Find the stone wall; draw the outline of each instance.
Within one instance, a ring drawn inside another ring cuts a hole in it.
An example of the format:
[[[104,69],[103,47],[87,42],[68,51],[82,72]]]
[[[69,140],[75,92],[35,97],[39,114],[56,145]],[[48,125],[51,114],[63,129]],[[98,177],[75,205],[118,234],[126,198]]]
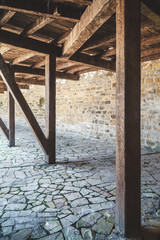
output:
[[[63,133],[72,133],[91,138],[98,138],[110,142],[115,142],[116,105],[116,74],[104,71],[99,71],[97,72],[87,73],[82,75],[80,81],[57,80],[57,131]],[[142,64],[142,89],[141,108],[142,124],[141,122],[142,130],[142,145],[153,148],[160,147],[160,71],[160,60],[149,62]],[[40,124],[44,125],[45,120],[44,107],[44,86],[30,86],[30,90],[23,90],[24,95],[32,109]],[[7,107],[6,94],[0,94],[0,113],[6,118]],[[17,106],[16,109],[16,113],[19,118],[23,115]]]

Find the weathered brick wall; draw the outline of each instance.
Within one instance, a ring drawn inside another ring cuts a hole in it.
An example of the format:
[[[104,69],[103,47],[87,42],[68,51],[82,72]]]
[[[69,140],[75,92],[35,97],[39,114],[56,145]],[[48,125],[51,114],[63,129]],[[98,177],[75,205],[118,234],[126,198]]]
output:
[[[82,75],[80,81],[76,82],[77,81],[61,80],[57,81],[57,131],[64,133],[72,133],[91,138],[98,138],[110,142],[115,142],[116,105],[116,74],[104,71],[99,71]],[[160,71],[160,60],[154,61],[142,64],[142,96],[141,100],[142,130],[142,145],[155,148],[160,146]],[[43,97],[44,99],[44,87],[40,86],[31,86],[29,90],[23,90],[24,95],[41,125],[44,125],[45,119]],[[6,95],[0,95],[0,113],[5,117],[7,106]],[[16,107],[17,116],[20,117],[22,116],[20,109]]]

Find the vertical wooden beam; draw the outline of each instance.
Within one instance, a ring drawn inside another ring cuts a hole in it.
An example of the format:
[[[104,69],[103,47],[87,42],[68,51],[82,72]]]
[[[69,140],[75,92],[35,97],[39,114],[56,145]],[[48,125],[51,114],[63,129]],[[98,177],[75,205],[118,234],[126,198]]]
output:
[[[54,164],[56,161],[56,57],[54,53],[50,53],[50,54],[46,56],[45,63],[45,104],[46,124],[46,136],[48,143],[48,154],[46,155],[46,159],[50,164]]]
[[[9,90],[8,91],[8,104],[9,108],[8,111],[9,119],[8,117],[9,129],[9,146],[11,147],[15,146],[15,103],[14,99],[11,94]]]
[[[140,203],[140,78],[140,14],[140,0],[118,0],[116,15],[116,43],[117,55],[116,60],[117,88],[117,136],[116,159],[116,177],[117,181],[116,196],[116,227],[121,233],[127,237],[138,237],[140,234],[141,204]]]

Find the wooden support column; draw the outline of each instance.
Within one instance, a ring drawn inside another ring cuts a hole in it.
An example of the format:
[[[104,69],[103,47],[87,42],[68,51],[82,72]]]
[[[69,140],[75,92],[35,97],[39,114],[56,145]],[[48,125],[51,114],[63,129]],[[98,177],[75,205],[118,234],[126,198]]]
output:
[[[46,154],[46,159],[50,164],[54,164],[56,161],[56,57],[54,53],[50,53],[50,54],[46,56],[45,63],[45,104],[46,124],[46,136],[48,143],[48,154]]]
[[[116,23],[116,39],[117,53],[116,61],[117,89],[117,136],[116,159],[116,179],[117,183],[116,194],[116,227],[121,233],[127,237],[140,237],[141,208],[140,199],[140,81],[140,28],[140,0],[117,0]]]
[[[9,119],[8,117],[9,121],[8,119],[9,127],[9,146],[11,147],[15,146],[15,103],[14,99],[11,94],[9,90],[8,91],[8,105],[9,107],[8,111]]]

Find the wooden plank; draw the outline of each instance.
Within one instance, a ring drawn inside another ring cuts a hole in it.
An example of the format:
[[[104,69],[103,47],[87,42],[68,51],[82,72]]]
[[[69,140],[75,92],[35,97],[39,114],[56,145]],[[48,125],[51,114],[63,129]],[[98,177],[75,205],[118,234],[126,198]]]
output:
[[[9,138],[9,130],[8,129],[2,120],[0,116],[0,127],[5,135],[8,140]]]
[[[141,153],[140,142],[140,87],[141,80],[140,73],[140,21],[141,17],[140,12],[140,0],[118,0],[118,4],[116,12],[116,35],[117,43],[116,41],[117,49],[116,56],[117,96],[117,100],[116,141],[116,183],[117,181],[116,190],[116,228],[124,235],[129,238],[134,237],[132,238],[140,237],[141,209],[141,196],[140,191],[141,187],[140,180],[140,172],[141,164],[140,157]]]
[[[69,58],[87,41],[103,24],[104,23],[115,13],[116,7],[116,0],[93,0],[93,1],[92,5],[87,7],[87,8],[81,17],[80,21],[77,23],[69,35],[65,43],[64,44],[62,56]]]
[[[29,25],[22,31],[21,36],[27,36],[32,34],[44,27],[44,26],[48,24],[54,20],[54,18],[43,17],[39,17],[38,19]],[[56,15],[55,16],[56,18]]]
[[[9,121],[8,119],[9,127],[9,145],[10,147],[14,147],[15,145],[15,104],[14,99],[9,91],[8,92],[8,107],[9,105],[8,113],[8,117]]]
[[[26,38],[22,36],[3,30],[0,30],[0,42],[3,43],[20,48],[27,50],[29,50],[32,52],[37,52],[45,54],[49,54],[52,51],[54,51],[57,56],[61,56],[61,49],[58,47],[51,45],[48,44],[34,39],[28,38]]]
[[[48,142],[48,154],[46,154],[46,159],[50,164],[54,164],[56,161],[56,56],[53,54],[55,53],[52,53],[47,56],[46,55],[45,70],[45,115],[46,125],[45,123],[46,131],[46,138]]]
[[[14,72],[17,73],[25,73],[34,75],[45,76],[45,71],[44,69],[40,69],[36,68],[32,69],[33,68],[17,65],[12,65],[11,67]],[[79,79],[78,75],[72,74],[62,72],[58,72],[57,70],[56,74],[56,78],[70,80],[79,80]]]
[[[0,19],[0,25],[1,27],[7,23],[15,14],[15,12],[11,11],[6,11],[8,12],[4,12],[4,13]]]
[[[14,65],[22,62],[34,56],[36,54],[32,53],[27,53],[29,54],[25,54],[16,58],[12,60],[11,64]]]
[[[48,153],[48,144],[45,136],[38,123],[31,110],[24,97],[15,81],[13,77],[12,71],[10,70],[8,66],[4,61],[2,56],[0,56],[0,74],[3,80],[7,86],[12,95],[17,102],[21,108],[29,125],[40,145],[45,153]]]
[[[102,69],[115,72],[116,67],[114,62],[108,61],[103,60],[99,58],[90,56],[85,54],[79,53],[75,54],[70,58],[70,60],[83,63],[88,65],[97,67],[98,70],[98,68]]]

